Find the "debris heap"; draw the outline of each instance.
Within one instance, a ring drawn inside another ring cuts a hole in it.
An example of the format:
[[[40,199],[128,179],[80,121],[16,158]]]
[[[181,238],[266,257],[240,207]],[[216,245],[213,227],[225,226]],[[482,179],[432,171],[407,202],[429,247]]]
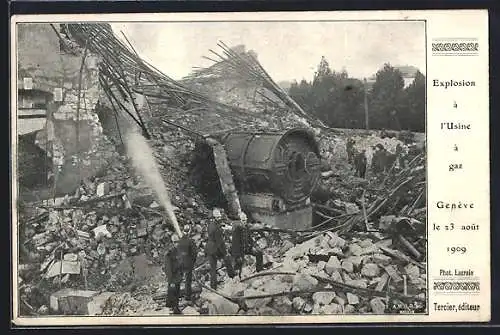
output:
[[[204,57],[216,63],[212,66],[207,68],[201,68],[197,69],[189,76],[185,80],[198,83],[205,82],[213,82],[214,79],[227,78],[238,79],[236,86],[231,88],[227,94],[231,96],[231,91],[244,83],[257,86],[253,92],[253,105],[255,105],[257,95],[264,103],[264,112],[268,112],[270,108],[283,117],[291,117],[290,113],[295,116],[295,122],[299,122],[304,126],[309,127],[313,126],[324,127],[323,123],[319,120],[306,112],[288,95],[286,91],[277,84],[258,61],[254,52],[250,51],[246,53],[237,51],[233,48],[228,47],[224,42],[220,41],[217,45],[221,50],[221,54],[211,50],[209,51],[219,59],[217,61],[207,57]]]
[[[190,144],[175,144],[176,131],[165,129],[154,132],[156,138],[150,141],[163,168],[164,176],[169,185],[179,222],[193,224],[193,237],[199,248],[199,263],[195,272],[197,296],[193,301],[182,301],[184,313],[263,314],[399,313],[418,312],[425,308],[426,279],[425,198],[424,156],[416,156],[405,169],[360,182],[342,195],[330,194],[327,200],[315,202],[315,227],[305,231],[287,231],[264,227],[255,228],[259,244],[265,252],[268,270],[256,274],[252,257],[243,270],[242,279],[228,279],[223,268],[219,271],[220,279],[224,284],[215,292],[209,290],[204,254],[207,221],[211,211],[190,184],[189,174]],[[51,202],[31,203],[21,220],[23,257],[20,273],[20,292],[30,313],[46,313],[50,311],[49,297],[62,289],[102,291],[114,293],[97,311],[106,315],[169,314],[170,310],[163,306],[166,289],[165,277],[160,268],[163,252],[173,233],[151,191],[144,187],[138,178],[130,174],[127,158],[116,156],[107,175],[86,181],[75,193]],[[336,184],[336,174],[353,175],[342,166],[333,176],[323,179],[322,184]],[[148,266],[147,275],[140,275],[140,266]],[[228,229],[233,221],[225,218]]]

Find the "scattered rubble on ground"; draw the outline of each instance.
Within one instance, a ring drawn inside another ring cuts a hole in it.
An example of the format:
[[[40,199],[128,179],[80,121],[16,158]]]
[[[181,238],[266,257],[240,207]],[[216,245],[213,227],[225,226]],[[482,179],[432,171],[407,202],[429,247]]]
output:
[[[161,140],[151,140],[160,161],[168,161],[170,165],[164,165],[165,179],[171,187],[172,200],[179,221],[193,225],[193,237],[199,249],[198,264],[195,274],[195,297],[193,301],[181,301],[182,312],[189,315],[214,314],[281,315],[285,314],[386,313],[420,312],[425,310],[426,278],[425,205],[423,160],[416,160],[407,169],[355,183],[350,188],[335,175],[321,182],[320,187],[327,185],[337,186],[343,193],[329,193],[327,202],[316,203],[315,228],[305,232],[260,232],[259,244],[272,262],[269,269],[256,274],[252,258],[247,262],[241,278],[228,278],[223,268],[219,273],[223,284],[214,292],[208,289],[207,268],[203,266],[207,219],[211,210],[204,205],[204,200],[189,184],[188,163],[190,146],[185,142],[180,146],[165,147],[164,139],[169,137],[164,133]],[[166,283],[161,267],[165,244],[173,233],[151,191],[142,185],[140,178],[129,174],[127,158],[118,156],[110,165],[107,175],[85,181],[76,192],[47,202],[26,204],[21,226],[23,255],[20,267],[20,293],[24,308],[31,314],[46,313],[112,315],[167,315],[172,312],[165,306]],[[339,160],[337,174],[353,176],[342,164],[343,156]],[[177,159],[168,159],[164,153],[176,150]]]

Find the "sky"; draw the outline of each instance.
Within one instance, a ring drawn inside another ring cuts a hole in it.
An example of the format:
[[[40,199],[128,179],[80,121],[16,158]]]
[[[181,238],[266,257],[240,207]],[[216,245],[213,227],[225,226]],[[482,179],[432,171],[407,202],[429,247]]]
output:
[[[378,21],[354,22],[345,21],[341,22],[180,22],[158,23],[111,23],[112,27],[118,37],[122,37],[124,33],[142,57],[173,79],[180,79],[190,73],[194,67],[207,67],[214,63],[202,57],[216,58],[209,50],[220,51],[216,44],[221,41],[230,46],[244,44],[247,50],[254,50],[258,55],[258,60],[275,81],[311,80],[322,56],[325,56],[332,69],[339,71],[345,68],[351,77],[359,78],[370,77],[387,62],[393,65],[413,65],[425,74],[425,30],[424,22],[407,21]]]

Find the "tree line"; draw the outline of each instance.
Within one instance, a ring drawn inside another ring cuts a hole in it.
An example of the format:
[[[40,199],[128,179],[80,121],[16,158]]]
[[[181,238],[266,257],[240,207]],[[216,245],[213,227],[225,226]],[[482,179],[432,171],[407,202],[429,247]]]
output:
[[[289,95],[306,111],[315,115],[330,127],[341,128],[353,128],[366,129],[368,124],[368,129],[381,129],[404,130],[419,132],[425,132],[425,77],[420,71],[416,72],[414,81],[406,89],[401,71],[387,63],[377,72],[374,84],[369,89],[363,80],[350,77],[345,69],[339,72],[332,71],[326,59],[323,56],[311,82],[304,80],[292,83],[289,89]],[[368,121],[364,110],[368,111]]]

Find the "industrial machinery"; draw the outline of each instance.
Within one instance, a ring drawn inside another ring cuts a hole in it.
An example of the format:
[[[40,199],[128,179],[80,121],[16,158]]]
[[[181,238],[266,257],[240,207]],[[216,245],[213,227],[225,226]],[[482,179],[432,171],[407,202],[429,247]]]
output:
[[[223,202],[230,215],[236,216],[240,207],[255,220],[278,228],[295,229],[302,229],[310,227],[312,220],[312,207],[310,201],[310,196],[320,177],[320,161],[319,148],[313,134],[308,130],[296,128],[283,132],[232,132],[210,137],[208,141],[198,143],[195,150],[196,154],[194,165],[197,177],[197,183],[202,189],[208,201],[212,201],[212,205],[217,205]],[[219,144],[224,150],[216,149]]]

